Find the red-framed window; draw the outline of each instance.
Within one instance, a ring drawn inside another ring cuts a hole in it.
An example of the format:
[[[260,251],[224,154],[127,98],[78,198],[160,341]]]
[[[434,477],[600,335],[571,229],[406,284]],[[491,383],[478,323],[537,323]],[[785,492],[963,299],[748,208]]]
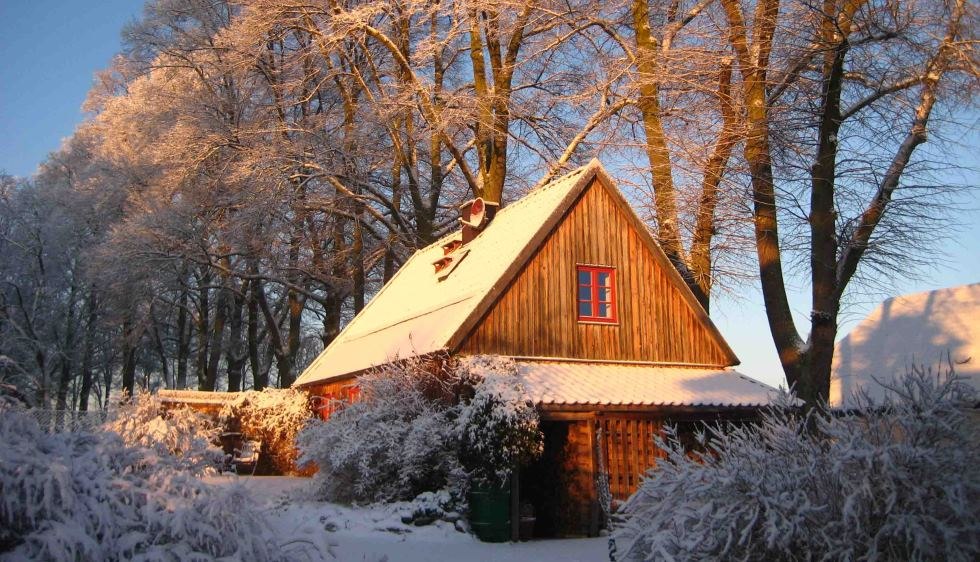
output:
[[[586,265],[577,265],[576,269],[577,283],[577,319],[581,322],[591,322],[615,324],[618,320],[616,304],[615,269],[611,267]]]

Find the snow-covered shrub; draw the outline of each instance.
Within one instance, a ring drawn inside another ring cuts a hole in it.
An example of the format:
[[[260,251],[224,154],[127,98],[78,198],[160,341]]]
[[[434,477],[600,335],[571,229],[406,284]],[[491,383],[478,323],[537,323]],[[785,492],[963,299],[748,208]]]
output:
[[[460,457],[472,483],[480,486],[499,487],[505,485],[514,467],[540,455],[543,449],[543,435],[539,428],[537,412],[527,398],[517,378],[517,367],[512,359],[493,356],[474,356],[462,360],[460,367],[473,382],[473,395],[461,408],[458,424],[460,432]]]
[[[226,404],[222,409],[220,416],[227,428],[239,431],[248,439],[261,441],[263,445],[258,468],[258,473],[291,474],[297,472],[296,462],[298,454],[295,443],[296,436],[312,416],[307,394],[299,390],[267,388],[261,391],[249,391],[241,393],[235,400]]]
[[[320,468],[315,479],[322,496],[327,499],[346,502],[408,501],[425,492],[444,490],[461,503],[469,484],[499,485],[506,480],[515,465],[540,453],[542,442],[536,412],[526,400],[516,379],[514,362],[497,358],[476,357],[459,362],[444,361],[438,373],[433,371],[433,363],[416,360],[388,364],[358,379],[361,399],[336,411],[325,421],[312,421],[298,438],[302,463],[313,462]]]
[[[334,411],[327,421],[314,420],[300,433],[297,442],[301,451],[300,463],[314,462],[318,468],[314,480],[321,496],[329,500],[347,502],[407,501],[426,491],[439,490],[449,485],[459,470],[455,452],[457,409],[442,391],[452,382],[430,372],[426,363],[415,360],[385,365],[359,378],[360,400]],[[452,378],[456,375],[449,370],[444,376]]]
[[[273,533],[240,485],[219,490],[178,469],[151,449],[127,446],[115,432],[44,434],[34,419],[20,409],[0,406],[0,560],[150,560],[154,561],[207,560],[222,558],[263,561],[283,559]]]
[[[391,505],[399,507],[400,519],[404,524],[412,524],[416,526],[423,526],[439,520],[455,523],[462,518],[460,512],[462,505],[458,493],[447,489],[435,491],[424,492],[410,501]]]
[[[177,468],[198,474],[215,471],[222,463],[224,455],[220,447],[215,444],[222,429],[211,419],[185,406],[165,409],[157,397],[147,392],[139,391],[130,399],[121,401],[112,418],[102,426],[103,430],[117,433],[127,446],[147,448],[164,457],[169,457]]]
[[[728,559],[755,560],[977,560],[980,556],[980,458],[975,430],[952,400],[960,383],[951,377],[937,383],[933,377],[918,371],[907,376],[896,390],[895,399],[880,405],[863,402],[862,413],[835,413],[824,407],[805,415],[784,406],[765,413],[757,425],[711,429],[707,452],[692,460],[674,436],[658,442],[669,458],[648,472],[642,485],[620,511],[626,520],[614,533],[617,560],[680,560]]]

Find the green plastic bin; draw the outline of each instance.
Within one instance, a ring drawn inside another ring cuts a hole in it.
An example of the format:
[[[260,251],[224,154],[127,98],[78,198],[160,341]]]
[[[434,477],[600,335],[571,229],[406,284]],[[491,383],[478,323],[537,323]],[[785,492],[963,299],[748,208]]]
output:
[[[501,488],[473,488],[469,494],[469,509],[471,529],[478,538],[485,542],[505,542],[511,540],[510,505],[510,486],[505,486]]]

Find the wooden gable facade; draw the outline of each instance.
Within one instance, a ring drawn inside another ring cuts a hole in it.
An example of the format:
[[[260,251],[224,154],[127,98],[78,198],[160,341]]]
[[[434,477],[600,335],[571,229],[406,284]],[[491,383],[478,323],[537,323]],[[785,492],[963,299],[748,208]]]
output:
[[[475,327],[463,337],[457,351],[463,354],[492,354],[528,358],[555,358],[700,367],[724,367],[738,364],[737,359],[660,249],[615,188],[597,174],[539,246],[533,249],[526,265],[506,287]],[[576,307],[577,266],[597,266],[615,268],[617,323],[582,322],[577,320]]]

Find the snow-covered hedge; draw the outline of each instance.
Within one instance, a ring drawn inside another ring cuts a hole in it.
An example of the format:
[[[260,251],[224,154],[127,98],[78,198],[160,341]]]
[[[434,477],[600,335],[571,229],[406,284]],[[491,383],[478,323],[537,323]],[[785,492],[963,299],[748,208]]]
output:
[[[451,496],[462,499],[469,484],[499,483],[505,481],[516,462],[530,458],[540,453],[542,440],[535,411],[526,401],[517,382],[513,361],[479,357],[459,362],[446,361],[438,373],[433,372],[433,364],[415,360],[390,364],[358,379],[361,399],[334,412],[327,421],[312,421],[298,438],[302,462],[313,462],[320,468],[315,476],[322,498],[344,502],[408,501],[422,493],[446,489]]]
[[[127,446],[150,449],[159,455],[172,456],[172,464],[177,468],[196,474],[215,472],[223,463],[224,453],[216,444],[221,429],[212,419],[185,406],[166,409],[156,396],[139,390],[133,399],[121,401],[111,419],[103,425],[103,430],[117,433]]]
[[[262,452],[258,473],[291,474],[297,472],[296,463],[298,454],[295,443],[296,436],[312,416],[306,393],[292,389],[280,389],[268,388],[261,391],[249,391],[241,393],[235,400],[226,404],[222,409],[220,416],[227,429],[241,431],[247,439],[263,441]]]
[[[952,400],[959,384],[952,378],[936,384],[935,378],[918,372],[906,378],[890,403],[872,405],[865,402],[864,414],[842,414],[820,409],[805,416],[785,407],[765,414],[758,425],[709,430],[708,452],[692,460],[674,436],[658,443],[669,458],[647,473],[644,483],[620,511],[626,522],[614,532],[616,560],[694,560],[715,559],[766,560],[980,560],[980,458],[975,423],[968,421]]]
[[[262,561],[284,559],[272,532],[240,485],[225,489],[212,488],[173,464],[171,456],[159,454],[152,449],[127,446],[115,432],[46,434],[24,410],[0,404],[0,560],[143,560],[154,561],[209,560],[219,558]]]

